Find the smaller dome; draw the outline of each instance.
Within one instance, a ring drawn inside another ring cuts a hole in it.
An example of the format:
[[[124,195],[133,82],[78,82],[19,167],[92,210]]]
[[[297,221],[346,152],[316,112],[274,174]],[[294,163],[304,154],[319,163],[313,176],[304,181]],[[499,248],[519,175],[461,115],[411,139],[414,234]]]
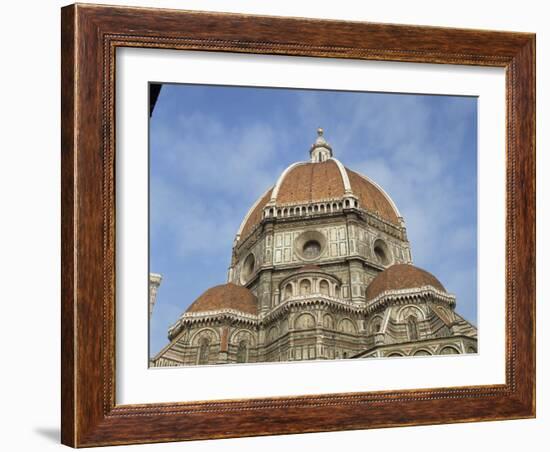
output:
[[[437,278],[430,273],[424,270],[409,264],[396,264],[389,267],[376,276],[367,288],[366,293],[366,300],[372,300],[382,293],[388,291],[410,289],[427,286],[431,286],[438,290],[446,292],[445,288]]]
[[[244,287],[231,283],[215,286],[207,290],[194,301],[185,312],[199,312],[214,311],[226,309],[231,309],[243,312],[249,314],[257,315],[257,298],[250,290]]]

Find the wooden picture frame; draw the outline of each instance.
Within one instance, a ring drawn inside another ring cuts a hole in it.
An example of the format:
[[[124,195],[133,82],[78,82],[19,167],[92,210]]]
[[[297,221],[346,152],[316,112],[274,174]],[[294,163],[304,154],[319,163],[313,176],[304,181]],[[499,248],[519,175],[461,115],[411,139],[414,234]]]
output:
[[[62,8],[62,365],[62,443],[76,447],[189,440],[493,420],[535,417],[535,38],[534,34],[366,23],[75,4]],[[115,50],[119,47],[135,47],[357,59],[502,67],[506,69],[506,384],[499,385],[333,394],[309,396],[135,405],[115,404],[115,231]]]

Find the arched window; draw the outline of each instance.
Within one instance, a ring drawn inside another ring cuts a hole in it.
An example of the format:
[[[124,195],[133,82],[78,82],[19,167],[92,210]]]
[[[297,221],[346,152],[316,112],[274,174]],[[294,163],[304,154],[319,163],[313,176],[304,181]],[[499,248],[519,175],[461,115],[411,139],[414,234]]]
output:
[[[339,326],[339,331],[346,333],[356,333],[356,328],[353,322],[349,319],[345,318],[340,321]]]
[[[323,324],[324,328],[329,329],[333,329],[334,327],[334,321],[331,315],[329,314],[325,314],[323,318]]]
[[[320,289],[320,293],[324,295],[329,295],[329,284],[326,280],[322,280],[319,287]]]
[[[237,355],[237,363],[246,363],[248,358],[248,344],[246,340],[241,340],[238,346]]]
[[[198,356],[198,364],[206,364],[208,363],[210,344],[210,340],[207,338],[202,338],[200,341]]]
[[[414,352],[414,356],[428,356],[432,354],[427,351],[422,349],[420,350],[416,350],[418,351]]]
[[[309,280],[302,280],[300,283],[300,295],[306,295],[310,294],[311,290],[311,284]]]
[[[404,356],[400,353],[398,352],[394,352],[390,354],[389,353],[388,357],[401,357]]]
[[[416,317],[412,315],[407,318],[407,330],[408,336],[410,341],[417,340],[418,338],[418,330],[416,318]]]
[[[455,348],[450,346],[446,346],[441,349],[440,354],[441,355],[459,354],[460,352]]]
[[[315,321],[314,317],[310,314],[308,313],[304,313],[299,316],[295,321],[295,328],[298,329],[307,329],[314,328],[315,326]]]
[[[284,292],[284,298],[285,300],[292,297],[292,286],[291,284],[287,284],[285,287]]]

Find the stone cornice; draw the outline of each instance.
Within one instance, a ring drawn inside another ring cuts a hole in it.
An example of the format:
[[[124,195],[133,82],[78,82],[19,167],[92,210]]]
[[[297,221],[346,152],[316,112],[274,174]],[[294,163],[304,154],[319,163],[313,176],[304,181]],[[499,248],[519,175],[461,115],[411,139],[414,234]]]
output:
[[[229,320],[252,325],[256,325],[259,319],[258,315],[249,314],[232,309],[219,309],[221,310],[216,310],[200,312],[187,312],[181,315],[179,319],[169,328],[168,333],[169,338],[171,338],[178,334],[183,326],[199,322],[207,322],[214,321]]]
[[[416,300],[430,296],[434,297],[437,301],[441,301],[448,304],[452,309],[456,304],[455,296],[439,290],[431,286],[423,286],[421,287],[412,289],[390,290],[382,292],[378,296],[371,300],[367,301],[367,313],[371,313],[386,307],[390,304]]]
[[[356,305],[351,302],[342,300],[328,295],[318,294],[308,294],[310,295],[294,296],[284,301],[267,312],[261,319],[261,323],[267,323],[279,317],[293,308],[300,307],[305,307],[315,305],[324,305],[331,306],[337,309],[358,314],[365,312],[364,308]]]
[[[377,214],[361,207],[344,207],[336,211],[320,212],[309,212],[304,215],[281,216],[265,217],[256,225],[255,225],[247,236],[241,236],[239,231],[238,239],[235,240],[235,249],[240,250],[246,242],[248,242],[266,222],[292,222],[299,226],[302,222],[305,225],[311,225],[311,220],[335,217],[344,216],[351,211],[356,211],[359,215],[358,223],[362,221],[377,229],[381,229],[386,233],[399,240],[406,241],[405,230],[405,226],[397,225],[384,219]],[[266,208],[272,207],[276,209],[292,208],[297,207],[305,207],[306,209],[310,206],[326,203],[339,202],[344,202],[349,198],[349,194],[340,197],[321,199],[307,203],[277,203],[276,205],[270,204],[266,205]]]
[[[170,339],[179,334],[184,326],[201,322],[207,323],[228,320],[254,326],[258,326],[275,320],[295,308],[307,308],[308,306],[321,305],[329,306],[338,310],[367,316],[377,311],[384,309],[393,304],[401,304],[424,299],[429,296],[438,301],[449,305],[453,310],[456,303],[454,296],[445,292],[436,289],[431,286],[425,286],[415,289],[409,289],[386,291],[367,303],[365,307],[328,295],[318,293],[305,295],[294,296],[285,300],[264,314],[254,315],[231,309],[224,309],[201,312],[186,312],[169,328],[168,335]]]

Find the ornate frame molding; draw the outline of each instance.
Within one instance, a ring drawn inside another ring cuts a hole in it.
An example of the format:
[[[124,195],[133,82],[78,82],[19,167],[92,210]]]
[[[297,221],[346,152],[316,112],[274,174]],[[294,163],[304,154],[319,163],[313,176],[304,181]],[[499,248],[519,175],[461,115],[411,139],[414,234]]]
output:
[[[535,413],[535,38],[534,34],[290,18],[87,5],[72,5],[62,9],[62,437],[62,443],[75,447],[354,429],[533,417]],[[172,403],[121,406],[115,403],[115,147],[114,120],[115,52],[118,47],[135,47],[306,56],[502,67],[506,68],[507,150],[506,188],[506,381],[504,385],[336,394],[310,396],[194,402],[176,401]],[[320,26],[326,33],[314,33]]]

